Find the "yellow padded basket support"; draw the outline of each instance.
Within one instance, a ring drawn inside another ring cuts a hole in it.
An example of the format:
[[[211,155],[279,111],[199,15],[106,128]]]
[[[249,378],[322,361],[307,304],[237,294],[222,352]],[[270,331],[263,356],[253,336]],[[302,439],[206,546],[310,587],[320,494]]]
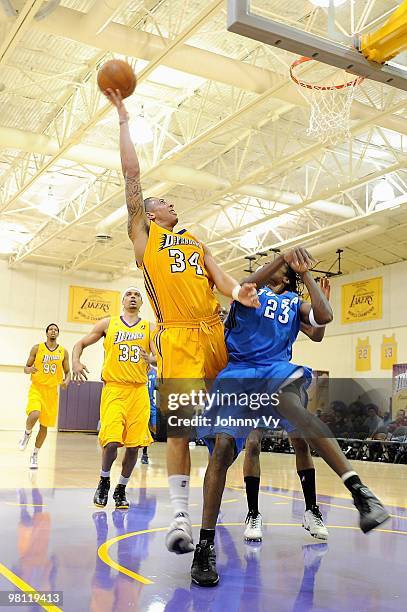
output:
[[[360,50],[367,59],[377,63],[382,64],[392,59],[407,48],[407,0],[404,0],[383,26],[371,33],[362,36],[360,40]]]

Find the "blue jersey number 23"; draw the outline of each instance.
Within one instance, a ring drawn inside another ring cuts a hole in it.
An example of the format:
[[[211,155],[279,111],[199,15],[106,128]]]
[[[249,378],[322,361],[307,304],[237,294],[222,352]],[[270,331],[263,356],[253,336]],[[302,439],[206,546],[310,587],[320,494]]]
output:
[[[289,319],[290,309],[290,299],[282,299],[280,306],[281,313],[277,315],[277,319],[280,323],[284,324],[288,323]],[[280,303],[276,300],[272,298],[267,301],[267,305],[264,312],[264,315],[266,318],[275,319],[279,304]]]

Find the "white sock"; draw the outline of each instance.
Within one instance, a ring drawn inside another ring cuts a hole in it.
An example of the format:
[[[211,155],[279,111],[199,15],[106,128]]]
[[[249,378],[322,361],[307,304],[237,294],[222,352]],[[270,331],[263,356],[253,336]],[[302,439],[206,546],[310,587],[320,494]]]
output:
[[[118,484],[125,485],[129,482],[130,478],[130,477],[127,478],[122,475],[120,475],[119,482]]]
[[[188,514],[189,487],[190,477],[186,475],[173,475],[168,477],[168,481],[170,498],[171,503],[173,507],[174,515],[178,514],[180,512]]]
[[[102,477],[106,478],[110,478],[110,469],[109,471],[105,471],[101,470],[100,475]]]
[[[31,434],[32,430],[33,429],[28,430],[27,428],[25,431],[25,433],[27,436]]]
[[[358,474],[354,471],[349,471],[345,473],[341,476],[342,481],[345,483],[345,482],[349,477],[354,476],[358,476]]]
[[[33,454],[36,455],[37,455],[40,449],[36,447],[34,447]]]

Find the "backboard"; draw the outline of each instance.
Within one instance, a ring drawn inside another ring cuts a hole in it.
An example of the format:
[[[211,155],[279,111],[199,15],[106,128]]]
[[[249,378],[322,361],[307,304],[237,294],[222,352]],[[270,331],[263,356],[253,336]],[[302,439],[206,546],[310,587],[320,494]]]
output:
[[[279,0],[228,0],[228,30],[293,53],[299,56],[306,56],[321,62],[399,89],[407,91],[407,58],[405,53],[383,65],[368,61],[355,47],[358,43],[358,36],[380,27],[400,5],[400,0],[371,0],[364,2],[357,0],[293,0],[283,3]]]

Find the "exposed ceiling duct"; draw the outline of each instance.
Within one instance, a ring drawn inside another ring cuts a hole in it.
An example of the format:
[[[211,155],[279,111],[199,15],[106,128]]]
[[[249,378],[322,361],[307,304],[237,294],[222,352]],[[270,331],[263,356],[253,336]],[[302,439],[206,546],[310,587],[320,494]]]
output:
[[[139,30],[135,30],[117,23],[109,23],[100,35],[93,32],[93,19],[87,19],[85,14],[74,10],[60,7],[46,20],[32,24],[35,29],[47,34],[52,34],[87,44],[108,52],[114,52],[149,61],[163,53],[168,45],[163,37]],[[192,74],[232,85],[258,93],[262,93],[270,88],[287,82],[286,80],[266,69],[260,68],[211,52],[189,45],[183,44],[164,60],[163,65]],[[299,101],[300,106],[306,104]]]
[[[161,166],[155,171],[152,174],[153,177],[179,184],[193,187],[197,189],[227,189],[231,183],[227,179],[223,179],[217,176],[202,170],[197,170],[176,164],[169,164]]]
[[[0,6],[2,7],[4,14],[8,17],[16,17],[18,13],[17,12],[12,3],[11,0],[0,0]]]
[[[307,103],[292,82],[268,69],[263,69],[229,57],[186,44],[182,44],[171,54],[162,61],[163,65],[209,80],[213,80],[256,93],[261,94],[272,88],[274,97],[292,105],[306,107]],[[170,42],[159,36],[139,30],[135,30],[120,24],[110,22],[99,36],[93,26],[93,15],[104,14],[104,3],[97,1],[94,8],[87,14],[60,6],[45,20],[33,22],[32,26],[41,32],[72,39],[108,52],[114,52],[149,61],[163,53]],[[383,117],[377,120],[377,125],[407,134],[407,121],[401,118]],[[354,101],[352,109],[352,118],[358,119],[376,116],[375,111],[366,104]]]
[[[369,238],[383,231],[383,227],[380,225],[372,225],[353,231],[349,233],[327,241],[324,243],[308,247],[313,256],[318,256],[329,251],[333,251],[339,248],[343,248],[352,244]]]
[[[349,219],[355,217],[355,210],[350,206],[343,205],[335,202],[319,200],[305,207],[307,208],[328,214]]]
[[[202,170],[197,170],[177,164],[167,164],[160,167],[152,173],[153,177],[171,186],[177,184],[189,186],[196,189],[226,189],[232,184],[227,180]],[[59,150],[58,142],[46,136],[6,127],[0,127],[0,147],[7,148],[21,149],[28,152],[33,152],[45,155],[53,155]],[[81,144],[72,147],[65,152],[64,158],[78,163],[119,170],[121,168],[119,152],[115,150],[103,149]],[[238,192],[248,196],[290,205],[299,204],[302,200],[298,194],[265,187],[261,185],[245,185],[238,188]],[[308,207],[325,213],[347,218],[354,216],[354,212],[351,207],[332,202],[317,201]],[[153,190],[151,195],[159,197],[166,192],[161,190],[159,194]],[[122,207],[122,219],[127,215],[126,208]]]

